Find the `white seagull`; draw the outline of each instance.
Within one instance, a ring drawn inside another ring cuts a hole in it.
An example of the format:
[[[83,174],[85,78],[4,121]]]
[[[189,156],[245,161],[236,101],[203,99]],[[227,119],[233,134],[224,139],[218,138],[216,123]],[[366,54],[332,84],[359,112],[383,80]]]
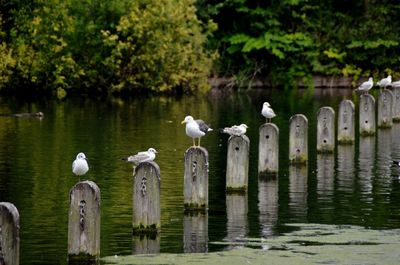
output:
[[[213,130],[204,121],[200,119],[194,120],[193,116],[186,116],[184,120],[180,123],[182,124],[186,123],[186,134],[193,139],[193,147],[196,147],[195,142],[195,138],[198,138],[198,147],[200,147],[200,141],[201,137],[205,135],[208,132]]]
[[[382,89],[382,87],[385,88],[388,86],[390,86],[390,85],[392,81],[391,75],[389,75],[385,78],[384,78],[377,82],[377,85],[381,87]]]
[[[72,173],[80,177],[88,172],[89,168],[87,161],[87,159],[84,153],[81,152],[77,154],[76,159],[73,161],[72,166]]]
[[[271,119],[275,117],[276,115],[275,113],[268,102],[264,102],[263,105],[261,113],[266,119],[266,122],[271,122]]]
[[[368,81],[363,82],[356,90],[359,91],[366,93],[368,93],[368,92],[373,86],[373,78],[371,77],[369,77]]]
[[[221,130],[222,133],[226,133],[230,135],[231,136],[241,136],[245,134],[247,130],[248,126],[245,124],[242,124],[238,125],[234,125],[230,127],[226,127]]]
[[[146,151],[139,152],[135,155],[133,155],[129,156],[126,160],[129,162],[133,162],[136,166],[143,162],[147,162],[152,161],[155,159],[157,151],[153,148],[150,148]]]
[[[400,87],[400,80],[398,81],[393,82],[392,81],[391,86],[396,88]]]

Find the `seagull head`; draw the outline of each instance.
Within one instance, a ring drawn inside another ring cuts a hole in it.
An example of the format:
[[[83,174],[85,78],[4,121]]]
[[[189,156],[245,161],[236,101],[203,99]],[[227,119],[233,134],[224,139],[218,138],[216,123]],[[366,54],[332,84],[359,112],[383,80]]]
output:
[[[192,116],[186,116],[185,119],[180,123],[182,124],[190,122],[194,120]]]
[[[263,105],[263,106],[270,107],[270,104],[268,102],[264,102]]]
[[[82,159],[87,160],[87,159],[84,153],[81,152],[77,154],[76,159]]]
[[[152,153],[156,154],[154,153],[159,153],[153,148],[149,148],[148,151],[148,152]]]
[[[245,124],[241,124],[238,126],[246,128],[247,130],[248,126]]]

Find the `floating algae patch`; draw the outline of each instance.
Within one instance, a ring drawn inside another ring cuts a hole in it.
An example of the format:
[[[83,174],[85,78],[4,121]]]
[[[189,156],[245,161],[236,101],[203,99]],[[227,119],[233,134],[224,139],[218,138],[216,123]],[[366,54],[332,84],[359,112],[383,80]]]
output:
[[[355,226],[345,226],[310,224],[293,224],[289,226],[298,227],[296,231],[272,238],[253,238],[243,239],[239,242],[212,242],[208,244],[218,244],[236,246],[233,250],[209,253],[173,254],[161,254],[106,257],[102,259],[102,264],[118,264],[122,265],[145,264],[174,264],[178,265],[189,264],[228,264],[232,265],[241,264],[336,264],[399,264],[400,256],[400,229],[390,230],[373,230]]]

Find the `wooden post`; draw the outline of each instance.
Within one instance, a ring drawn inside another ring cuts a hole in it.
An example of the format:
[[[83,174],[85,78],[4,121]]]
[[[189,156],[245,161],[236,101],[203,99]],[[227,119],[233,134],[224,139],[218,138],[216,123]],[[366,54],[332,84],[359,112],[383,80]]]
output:
[[[393,122],[400,122],[400,87],[393,87],[392,91],[393,95]]]
[[[334,110],[330,107],[323,107],[319,109],[317,116],[317,153],[333,153],[335,146],[335,114]]]
[[[378,100],[378,120],[377,125],[378,123],[378,128],[391,128],[393,124],[392,116],[393,106],[393,94],[390,90],[386,89],[384,89],[380,94]]]
[[[208,152],[205,148],[201,147],[191,147],[185,151],[185,157],[184,190],[184,204],[185,210],[194,211],[201,210],[199,211],[204,211],[208,209],[208,169],[209,165],[208,160]]]
[[[90,181],[83,181],[76,184],[70,191],[70,203],[68,225],[68,258],[70,262],[91,261],[100,259],[100,208],[101,201],[100,194],[100,190],[94,182]]]
[[[307,207],[308,188],[307,184],[308,178],[308,169],[307,165],[291,165],[289,168],[289,196],[290,202],[289,209],[294,219],[290,220],[292,222],[303,222],[307,220],[307,211],[308,205]]]
[[[250,142],[249,138],[245,135],[241,136],[231,136],[228,141],[227,161],[226,180],[226,192],[247,192],[248,182],[249,156],[250,146]]]
[[[160,168],[154,161],[140,163],[134,170],[133,193],[133,213],[132,226],[134,234],[159,233],[161,226],[160,190]]]
[[[244,238],[246,238],[249,230],[247,217],[248,211],[248,198],[247,194],[229,194],[226,196],[227,218],[227,238],[226,238],[228,242],[236,242],[243,241]]]
[[[350,100],[342,100],[339,106],[338,121],[338,144],[354,144],[355,140],[355,108],[354,103]]]
[[[360,136],[370,136],[375,135],[376,128],[375,117],[375,100],[373,96],[369,94],[363,94],[360,96],[359,109],[359,130]]]
[[[259,150],[258,169],[258,173],[260,177],[264,177],[270,175],[277,175],[279,168],[279,131],[278,127],[274,124],[270,123],[266,123],[261,125],[259,129]]]
[[[297,115],[292,116],[289,121],[290,125],[289,146],[289,159],[291,164],[306,164],[308,160],[308,120],[304,115],[300,114],[295,114]]]
[[[198,212],[191,212],[184,214],[183,227],[184,225],[184,253],[204,253],[208,252],[208,212],[202,212],[196,211]]]
[[[4,202],[0,202],[0,264],[9,265],[19,265],[20,253],[20,222],[19,213],[16,207],[12,203]]]
[[[279,198],[279,192],[278,177],[271,177],[264,179],[259,179],[258,184],[258,199],[259,217],[259,221],[261,228],[261,233],[264,238],[267,238],[275,235],[275,230],[278,220]]]

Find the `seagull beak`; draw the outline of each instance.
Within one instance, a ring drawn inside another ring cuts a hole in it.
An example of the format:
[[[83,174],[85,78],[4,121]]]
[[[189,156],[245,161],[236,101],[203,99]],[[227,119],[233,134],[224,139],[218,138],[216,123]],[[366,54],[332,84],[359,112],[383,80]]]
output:
[[[180,123],[183,124],[187,122],[184,120]]]

